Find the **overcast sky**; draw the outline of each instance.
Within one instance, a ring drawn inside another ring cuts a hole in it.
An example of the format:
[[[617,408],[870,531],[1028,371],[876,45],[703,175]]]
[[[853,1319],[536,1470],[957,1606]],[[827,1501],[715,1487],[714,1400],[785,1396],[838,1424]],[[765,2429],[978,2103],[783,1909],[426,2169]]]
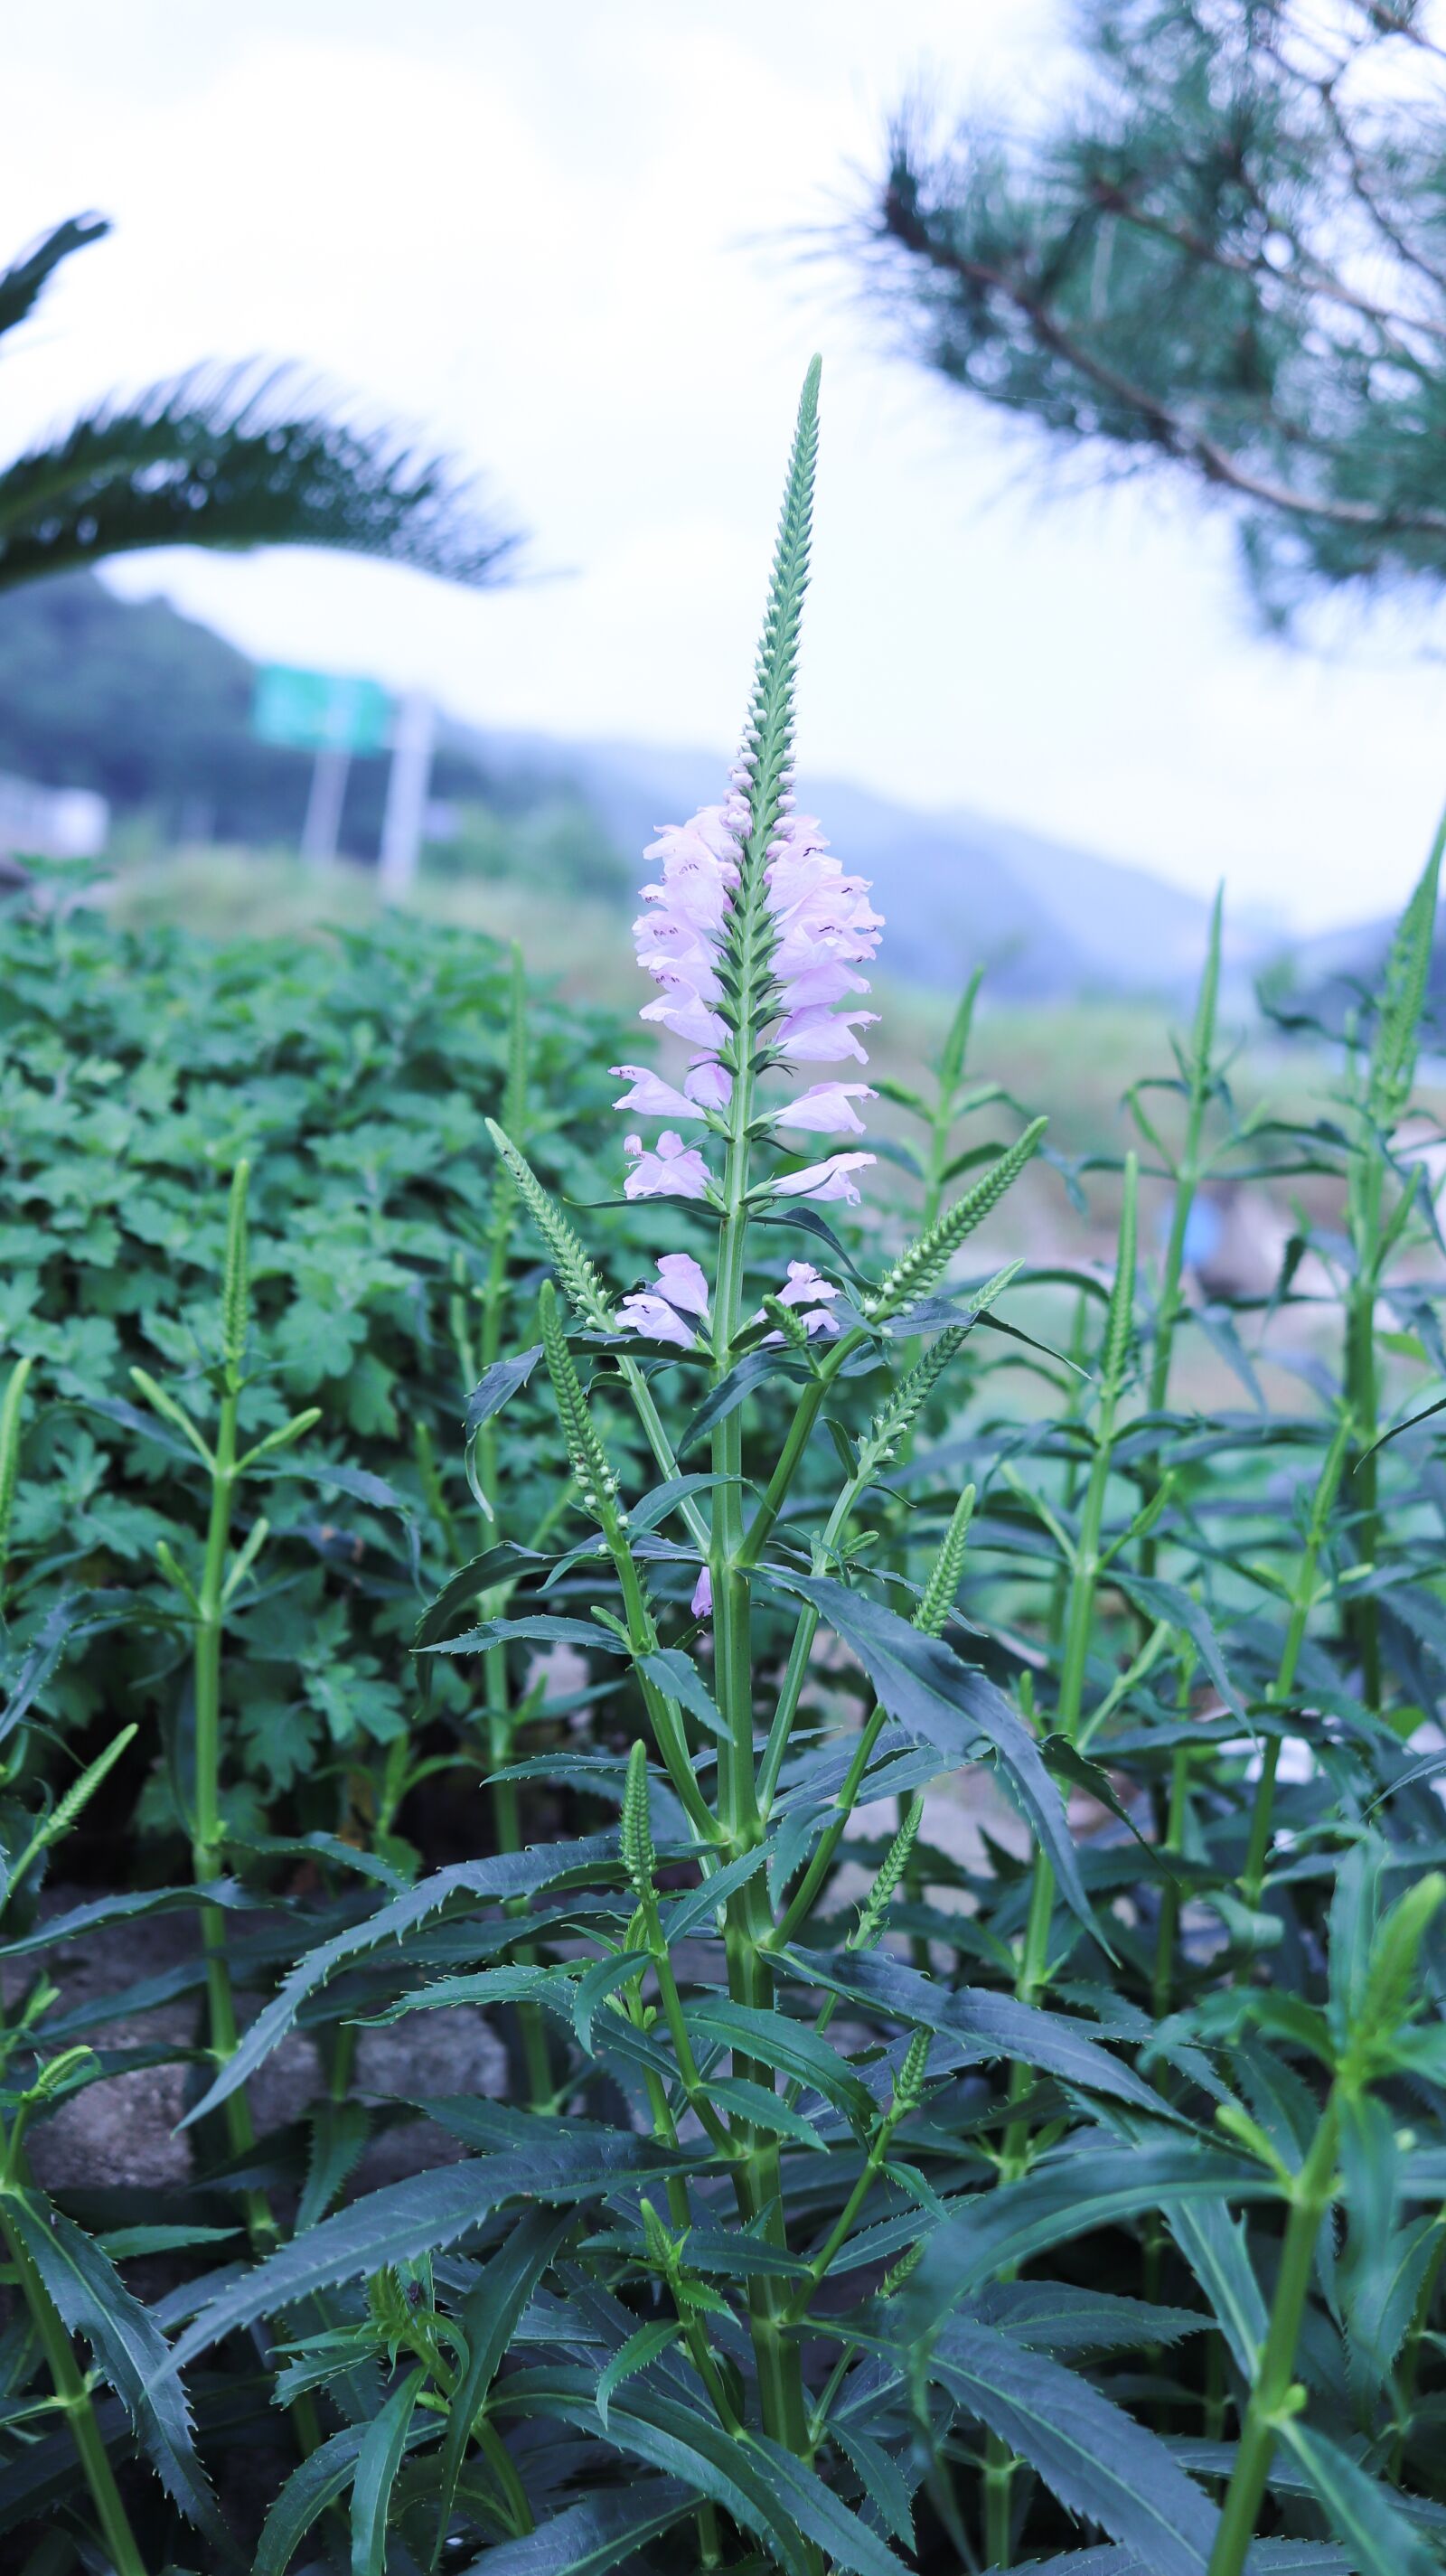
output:
[[[1230,532],[1157,484],[1045,498],[1031,445],[895,357],[837,265],[799,260],[781,238],[832,221],[878,153],[886,109],[920,73],[1023,109],[1067,69],[1052,0],[490,0],[258,0],[229,11],[159,0],[55,0],[7,17],[0,251],[88,206],[114,218],[115,237],[74,259],[5,361],[5,439],[17,444],[105,386],[140,382],[205,355],[287,354],[465,457],[533,534],[534,584],[469,596],[388,568],[304,554],[225,560],[180,552],[131,561],[116,577],[130,593],[162,589],[257,654],[421,685],[478,721],[726,749],[741,717],[795,389],[813,347],[825,353],[823,462],[801,711],[803,759],[919,804],[974,806],[1208,890],[1223,871],[1235,898],[1321,925],[1376,912],[1407,888],[1446,790],[1446,670],[1392,629],[1352,632],[1328,663],[1256,640],[1234,574]]]

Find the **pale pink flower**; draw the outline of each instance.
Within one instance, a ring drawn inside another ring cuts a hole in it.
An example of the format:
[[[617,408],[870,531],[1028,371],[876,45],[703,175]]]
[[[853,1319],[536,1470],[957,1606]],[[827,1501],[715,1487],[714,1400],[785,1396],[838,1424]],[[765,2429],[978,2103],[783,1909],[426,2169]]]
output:
[[[689,1099],[705,1110],[725,1111],[731,1099],[733,1084],[731,1075],[711,1057],[703,1057],[695,1061],[684,1081],[684,1089]]]
[[[782,1021],[773,1042],[780,1054],[793,1061],[838,1062],[850,1055],[863,1064],[869,1059],[854,1034],[855,1027],[874,1024],[879,1014],[862,1011],[834,1012],[818,1005],[791,1013]]]
[[[867,979],[857,974],[850,965],[835,956],[810,965],[799,974],[784,979],[781,1000],[784,1011],[791,1013],[805,1007],[830,1004],[855,993],[866,992],[870,989]]]
[[[707,1317],[709,1294],[706,1276],[698,1262],[686,1253],[674,1253],[661,1256],[656,1265],[659,1283],[664,1295],[674,1307],[699,1317]]]
[[[711,1617],[713,1602],[710,1570],[705,1566],[700,1573],[691,1598],[690,1607],[694,1617],[700,1619]]]
[[[640,1290],[619,1301],[618,1320],[624,1328],[656,1341],[671,1344],[684,1349],[693,1349],[696,1335],[682,1317],[664,1297]]]
[[[697,1262],[688,1254],[668,1254],[658,1260],[656,1287],[633,1292],[619,1304],[619,1318],[624,1328],[683,1349],[694,1349],[696,1340],[693,1324],[683,1319],[688,1316],[707,1319],[708,1291],[706,1276]]]
[[[729,788],[721,803],[702,808],[685,823],[661,827],[645,855],[660,865],[660,879],[643,887],[644,909],[634,927],[639,962],[662,990],[640,1013],[644,1022],[661,1026],[698,1051],[680,1090],[634,1068],[619,1068],[637,1086],[617,1105],[675,1119],[725,1112],[732,1099],[733,1081],[719,1060],[732,1044],[729,1024],[718,1007],[725,997],[724,951],[752,818],[758,750],[746,746],[729,771]],[[870,989],[858,966],[875,954],[882,920],[869,903],[868,881],[844,873],[815,817],[797,813],[787,778],[778,785],[778,818],[765,855],[765,896],[772,923],[773,1045],[782,1061],[826,1064],[868,1060],[857,1033],[877,1016],[847,1004]],[[817,1084],[778,1116],[779,1125],[819,1133],[863,1133],[863,1123],[852,1103],[875,1096],[861,1084]],[[677,1181],[660,1181],[659,1164],[678,1161],[660,1148],[656,1156],[642,1158],[628,1185],[631,1195],[679,1194]],[[698,1172],[685,1165],[684,1195],[704,1195]]]
[[[639,1136],[625,1138],[625,1150],[635,1160],[624,1184],[624,1195],[630,1199],[664,1196],[705,1199],[709,1191],[709,1173],[700,1151],[685,1146],[683,1138],[673,1131],[664,1131],[655,1151],[645,1151]]]
[[[819,1201],[843,1200],[852,1206],[859,1203],[859,1192],[849,1176],[854,1170],[874,1164],[876,1156],[866,1153],[847,1153],[833,1156],[793,1174],[774,1180],[772,1187],[775,1196],[803,1196]]]
[[[659,826],[659,839],[644,850],[645,857],[663,856],[666,862],[668,844],[684,839],[702,844],[714,858],[736,869],[740,856],[736,836],[731,827],[723,805],[704,806],[683,826]]]
[[[704,1114],[695,1101],[665,1082],[651,1069],[621,1063],[609,1069],[614,1075],[628,1080],[633,1087],[613,1104],[616,1108],[632,1108],[644,1116],[663,1116],[694,1120]]]
[[[862,1083],[827,1082],[813,1087],[773,1113],[776,1126],[827,1134],[841,1132],[864,1133],[864,1123],[851,1104],[856,1100],[877,1098],[876,1092]]]
[[[642,916],[634,925],[637,959],[644,970],[658,982],[678,980],[710,1003],[720,998],[722,989],[715,970],[715,952],[695,925],[667,908]]]
[[[713,1050],[720,1049],[726,1042],[729,1034],[725,1021],[705,1006],[694,990],[671,970],[657,977],[666,986],[663,998],[644,1006],[639,1015],[645,1022],[660,1024],[687,1042]]]
[[[831,1301],[839,1295],[837,1287],[823,1278],[814,1266],[807,1262],[793,1262],[788,1265],[787,1283],[777,1293],[780,1303],[791,1308],[806,1308],[808,1299]],[[800,1318],[811,1337],[818,1333],[835,1334],[839,1328],[837,1320],[828,1310],[827,1304],[820,1303],[801,1313]],[[764,1347],[782,1343],[784,1337],[780,1331],[765,1337]],[[766,1319],[761,1308],[751,1320],[758,1324]]]
[[[789,1262],[786,1285],[778,1292],[780,1303],[790,1307],[798,1306],[812,1297],[831,1301],[839,1295],[838,1286],[827,1281],[811,1262]]]

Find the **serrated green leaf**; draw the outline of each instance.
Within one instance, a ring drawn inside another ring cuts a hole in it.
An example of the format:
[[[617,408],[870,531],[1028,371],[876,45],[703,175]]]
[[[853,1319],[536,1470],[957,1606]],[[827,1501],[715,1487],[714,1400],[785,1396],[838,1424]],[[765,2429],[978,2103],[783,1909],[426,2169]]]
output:
[[[352,2490],[350,2576],[386,2576],[387,2528],[391,2498],[416,2403],[425,2383],[426,2373],[418,2367],[404,2378],[368,2427],[357,2458]]]
[[[1158,2095],[1099,2043],[1095,2035],[1063,2015],[979,1988],[948,1989],[888,1954],[876,1951],[826,1954],[797,1950],[784,1954],[786,1964],[794,1964],[813,1982],[906,2020],[917,2027],[939,2031],[976,2044],[980,2058],[998,2055],[1159,2115],[1161,2106]]]
[[[1162,2441],[1100,2394],[1088,2381],[1042,2353],[1023,2353],[995,2330],[956,2318],[945,2325],[929,2358],[929,2370],[964,2408],[1030,2463],[1070,2512],[1105,2529],[1156,2576],[1205,2576],[1220,2514],[1207,2496],[1179,2467]]]
[[[67,2328],[90,2343],[96,2362],[119,2396],[146,2456],[166,2490],[191,2523],[228,2557],[234,2554],[194,2444],[189,2407],[176,2359],[152,2316],[133,2295],[95,2242],[48,2201],[12,2185],[5,2194],[5,2216]]]
[[[600,2376],[597,2391],[598,2414],[606,2433],[611,2396],[624,2380],[640,2372],[679,2340],[683,2329],[677,2322],[665,2318],[640,2327],[610,2359]]]
[[[506,2201],[576,2200],[612,2190],[624,2179],[665,2170],[673,2160],[651,2141],[623,2132],[605,2132],[578,2139],[559,2129],[549,2146],[540,2140],[526,2152],[477,2158],[429,2170],[373,2192],[281,2248],[207,2302],[175,2348],[168,2367],[175,2372],[230,2333],[318,2293],[452,2245]]]
[[[688,2486],[676,2478],[647,2477],[579,2499],[543,2522],[525,2538],[502,2542],[471,2563],[462,2576],[603,2576],[675,2526],[697,2507]]]
[[[614,1856],[615,1835],[604,1835],[461,1864],[439,1871],[382,1906],[361,1924],[308,1951],[283,1981],[278,1994],[255,2019],[206,2095],[188,2114],[183,2127],[205,2117],[251,2076],[291,2029],[304,2001],[338,1970],[361,1959],[367,1951],[387,1941],[398,1942],[456,1894],[496,1900],[532,1895],[576,1869],[590,1869]]]
[[[946,1644],[926,1637],[874,1599],[827,1578],[776,1574],[774,1580],[811,1602],[841,1641],[859,1657],[884,1709],[908,1734],[942,1752],[958,1768],[992,1750],[1051,1863],[1062,1894],[1083,1923],[1093,1927],[1064,1806],[1028,1730],[987,1676],[964,1665]]]
[[[1283,2423],[1279,2435],[1299,2464],[1310,2487],[1337,2533],[1350,2549],[1358,2576],[1441,2576],[1442,2558],[1400,2509],[1388,2489],[1337,2444],[1297,2420]]]
[[[437,2530],[432,2562],[435,2567],[440,2557],[471,2432],[526,2304],[572,2226],[572,2211],[561,2216],[542,2210],[529,2210],[488,2262],[463,2303],[459,2320],[467,2348],[467,2362],[452,2393],[438,2468]]]

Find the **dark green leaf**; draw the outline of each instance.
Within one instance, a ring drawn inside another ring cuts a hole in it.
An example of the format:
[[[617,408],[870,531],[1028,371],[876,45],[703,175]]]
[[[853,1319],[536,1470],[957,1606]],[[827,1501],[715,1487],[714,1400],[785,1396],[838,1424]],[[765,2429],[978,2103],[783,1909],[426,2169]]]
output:
[[[351,2576],[387,2576],[387,2527],[391,2497],[417,2400],[425,2383],[426,2373],[419,2368],[406,2375],[369,2426],[358,2454],[352,2489],[351,2520]]]
[[[462,2576],[603,2576],[679,2523],[696,2505],[688,2487],[676,2478],[649,2477],[629,2481],[626,2486],[602,2490],[565,2507],[524,2538],[502,2542],[471,2563]]]
[[[959,1768],[978,1760],[987,1747],[992,1748],[1054,1870],[1062,1894],[1083,1923],[1094,1929],[1063,1805],[1043,1763],[1036,1742],[992,1682],[960,1661],[948,1646],[927,1637],[879,1603],[828,1578],[774,1573],[774,1581],[812,1602],[838,1637],[858,1655],[885,1710],[910,1736],[933,1746]]]
[[[1089,2382],[1040,2352],[1020,2352],[1002,2333],[958,2318],[946,2324],[931,2354],[929,2369],[967,2410],[1032,2465],[1071,2513],[1101,2526],[1134,2553],[1153,2576],[1206,2576],[1219,2510],[1175,2462],[1162,2441],[1101,2395]]]
[[[151,2315],[134,2297],[98,2246],[80,2228],[37,2194],[11,2186],[6,2197],[6,2218],[69,2332],[83,2335],[122,2402],[149,2461],[163,2485],[190,2521],[228,2556],[233,2554],[202,2466],[196,2456],[189,2407],[176,2360]]]

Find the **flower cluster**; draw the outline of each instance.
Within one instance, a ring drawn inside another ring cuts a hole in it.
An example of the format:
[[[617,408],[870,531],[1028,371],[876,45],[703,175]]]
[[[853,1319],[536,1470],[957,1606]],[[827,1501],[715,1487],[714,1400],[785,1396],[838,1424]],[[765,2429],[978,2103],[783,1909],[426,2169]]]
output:
[[[660,879],[643,887],[645,910],[635,925],[638,961],[662,990],[640,1014],[696,1050],[680,1087],[635,1064],[612,1068],[631,1085],[616,1106],[669,1120],[719,1123],[733,1099],[733,1033],[720,1005],[725,1001],[724,967],[744,865],[751,755],[745,753],[732,774],[732,791],[722,804],[703,808],[685,824],[664,827],[644,855],[660,864]],[[786,794],[764,868],[764,899],[772,930],[768,1056],[778,1067],[867,1061],[858,1033],[878,1016],[855,1003],[870,988],[857,967],[874,956],[882,923],[863,879],[845,875],[814,818],[795,814]],[[624,1186],[628,1198],[667,1196],[707,1200],[714,1190],[703,1154],[670,1126],[651,1150],[634,1134],[625,1143],[633,1164]],[[826,1135],[863,1133],[856,1103],[876,1096],[862,1081],[825,1080],[766,1112],[774,1128]],[[858,1201],[851,1173],[873,1156],[837,1154],[773,1183],[776,1195]]]
[[[698,1324],[707,1332],[709,1321],[708,1283],[700,1264],[688,1254],[666,1254],[657,1260],[655,1285],[638,1290],[619,1302],[618,1320],[622,1327],[643,1337],[689,1351],[699,1348]],[[810,1336],[837,1333],[838,1324],[829,1307],[840,1291],[809,1262],[790,1262],[784,1286],[777,1292],[779,1303],[790,1308],[805,1308],[801,1319]],[[751,1319],[755,1325],[767,1320],[761,1308]],[[782,1338],[777,1332],[766,1338],[774,1343]]]

